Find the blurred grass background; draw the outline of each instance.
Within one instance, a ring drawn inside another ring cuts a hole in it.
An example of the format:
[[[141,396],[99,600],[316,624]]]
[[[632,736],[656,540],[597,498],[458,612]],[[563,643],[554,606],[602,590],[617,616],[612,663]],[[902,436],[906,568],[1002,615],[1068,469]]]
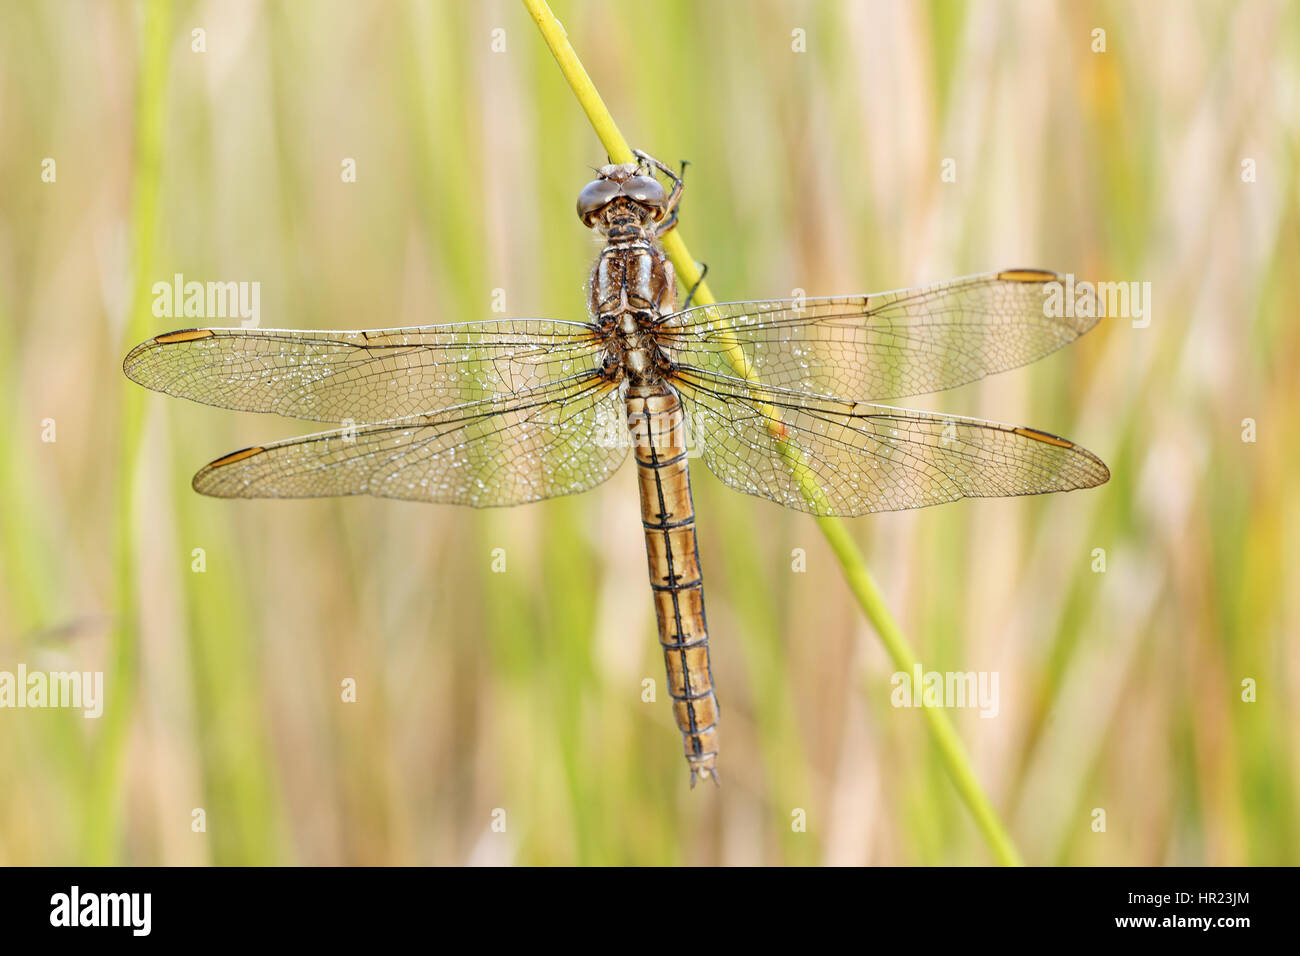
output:
[[[523,8],[515,3],[0,3],[0,395],[11,415],[0,444],[0,669],[107,670],[108,705],[100,721],[62,710],[0,710],[0,863],[989,863],[990,856],[936,759],[918,712],[890,707],[890,668],[811,519],[725,489],[700,466],[693,469],[723,736],[722,789],[691,792],[663,686],[631,467],[586,495],[491,513],[375,499],[223,503],[190,492],[190,475],[217,454],[312,427],[144,394],[121,375],[120,359],[135,340],[195,322],[151,316],[153,281],[260,281],[264,327],[355,329],[489,317],[499,289],[509,315],[583,318],[583,281],[597,246],[572,215],[575,195],[605,157]],[[1115,319],[1037,365],[913,404],[1039,427],[1072,437],[1107,460],[1114,478],[1101,490],[1042,499],[987,500],[849,522],[927,669],[997,671],[999,716],[952,711],[979,774],[1027,861],[1041,864],[1300,863],[1300,600],[1297,596],[1300,262],[1300,7],[1291,3],[611,3],[557,1],[554,8],[629,141],[668,160],[691,159],[682,223],[719,299],[875,291],[1018,265],[1153,285],[1150,327]],[[643,678],[658,681],[660,701],[641,702]],[[357,680],[358,702],[339,702],[345,679]],[[57,182],[40,181],[44,158],[57,161]],[[357,183],[340,181],[346,157],[356,159]]]

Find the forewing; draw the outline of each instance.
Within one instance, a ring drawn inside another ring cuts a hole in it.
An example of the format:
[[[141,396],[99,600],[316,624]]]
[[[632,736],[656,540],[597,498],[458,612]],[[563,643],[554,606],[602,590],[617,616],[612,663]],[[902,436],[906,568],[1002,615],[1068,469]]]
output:
[[[1107,467],[1092,453],[1064,439],[1037,430],[885,406],[818,398],[695,369],[678,369],[672,380],[687,404],[694,439],[708,468],[727,485],[795,509],[816,514],[849,516],[929,506],[966,497],[1015,496],[1095,487],[1109,479]],[[800,480],[800,468],[819,490]]]
[[[626,426],[615,386],[591,372],[507,396],[481,400],[436,413],[318,434],[243,450],[212,462],[197,473],[192,484],[197,491],[218,497],[295,498],[358,494],[481,507],[517,504],[589,490],[604,481],[616,470],[627,453]]]
[[[437,411],[464,403],[526,390],[595,366],[602,345],[591,325],[540,319],[503,319],[415,328],[348,332],[299,331],[264,329],[202,329],[168,333],[143,342],[127,355],[123,367],[127,377],[149,388],[205,404],[321,422],[377,422]]]
[[[1095,325],[1097,318],[1065,315],[1063,277],[1039,270],[1012,270],[962,278],[924,287],[864,296],[736,302],[693,308],[670,317],[659,331],[659,340],[675,361],[726,375],[737,375],[742,361],[756,379],[772,386],[822,395],[876,400],[923,394],[955,387],[1035,360],[1076,339]],[[1051,283],[1062,283],[1061,296],[1050,299]]]

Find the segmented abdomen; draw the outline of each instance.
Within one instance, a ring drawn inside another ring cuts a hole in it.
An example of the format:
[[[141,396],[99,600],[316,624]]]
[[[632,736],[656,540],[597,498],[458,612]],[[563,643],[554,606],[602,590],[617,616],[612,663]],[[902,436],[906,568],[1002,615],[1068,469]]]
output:
[[[637,467],[650,577],[675,718],[683,736],[685,752],[691,771],[692,786],[697,776],[716,779],[718,708],[712,682],[702,582],[687,461],[684,418],[678,396],[667,384],[651,386],[630,386],[626,401]]]

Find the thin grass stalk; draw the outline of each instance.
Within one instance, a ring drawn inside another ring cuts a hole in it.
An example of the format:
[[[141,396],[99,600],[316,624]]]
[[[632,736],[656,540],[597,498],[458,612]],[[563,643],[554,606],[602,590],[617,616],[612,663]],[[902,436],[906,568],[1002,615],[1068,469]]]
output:
[[[85,860],[94,866],[115,863],[124,829],[122,776],[137,684],[138,648],[138,559],[134,539],[141,522],[133,501],[143,428],[144,399],[137,388],[126,389],[122,404],[120,469],[117,476],[116,565],[116,613],[109,659],[109,679],[97,755],[91,774],[85,837]],[[141,24],[130,220],[130,253],[131,281],[124,333],[126,346],[146,338],[157,224],[166,72],[171,34],[171,5],[165,0],[151,0],[144,8]]]

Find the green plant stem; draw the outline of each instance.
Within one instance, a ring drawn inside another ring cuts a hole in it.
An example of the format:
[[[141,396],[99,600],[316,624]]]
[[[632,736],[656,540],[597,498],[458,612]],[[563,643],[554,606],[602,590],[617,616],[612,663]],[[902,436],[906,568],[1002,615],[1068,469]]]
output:
[[[85,844],[86,861],[95,866],[117,862],[124,828],[122,777],[138,675],[138,557],[134,538],[141,520],[135,505],[135,478],[143,430],[143,399],[138,388],[126,388],[120,425],[121,469],[117,476],[116,565],[116,616],[112,640],[110,687],[101,724],[98,751],[92,769]],[[171,27],[171,6],[166,0],[151,0],[145,7],[141,25],[136,111],[135,148],[130,220],[131,287],[124,341],[128,346],[145,338],[149,314],[150,276],[156,241],[165,88]]]
[[[841,521],[832,516],[819,516],[816,520],[842,568],[847,583],[863,611],[879,635],[896,669],[911,674],[920,661],[888,608],[866,564],[865,558]],[[948,773],[995,857],[1004,865],[1022,865],[1021,857],[975,774],[962,742],[944,710],[926,705],[921,709]],[[564,29],[544,0],[522,0],[613,162],[632,162],[634,156],[573,48]],[[695,302],[709,306],[716,301],[701,279],[697,262],[688,250],[679,226],[663,237],[662,244],[685,288],[695,288]],[[769,412],[769,429],[799,483],[802,493],[816,507],[826,498],[799,451],[783,441],[784,432],[774,412]],[[744,354],[738,347],[727,357],[739,375],[751,381],[754,377]]]
[[[866,616],[876,630],[891,660],[898,671],[912,674],[919,665],[919,660],[889,609],[857,545],[841,521],[833,517],[817,517],[817,522],[841,565],[846,581]],[[944,710],[930,706],[922,706],[922,712],[949,775],[998,861],[1007,866],[1023,866],[1019,852],[978,781],[960,738]]]

